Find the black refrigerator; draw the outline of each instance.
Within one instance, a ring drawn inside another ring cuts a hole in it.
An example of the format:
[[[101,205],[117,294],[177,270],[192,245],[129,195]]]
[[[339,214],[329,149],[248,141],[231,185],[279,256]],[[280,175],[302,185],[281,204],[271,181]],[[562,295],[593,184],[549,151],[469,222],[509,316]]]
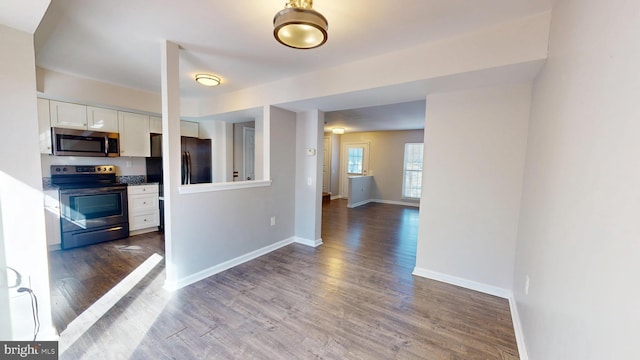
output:
[[[183,136],[181,139],[181,157],[182,161],[181,168],[181,184],[188,184],[211,183],[212,179],[212,170],[211,163],[212,159],[211,144],[211,140]],[[151,158],[146,158],[147,178],[147,182],[156,182],[163,183],[162,174],[162,134],[151,134]]]
[[[183,137],[181,139],[182,163],[181,179],[183,184],[189,184],[212,183],[212,168],[211,164],[212,160],[211,147],[211,139],[202,139],[191,137]]]
[[[181,168],[181,184],[211,183],[212,179],[212,171],[211,162],[212,158],[211,149],[211,140],[188,137],[181,137],[181,157],[182,161]],[[160,228],[164,229],[164,210],[163,185],[162,144],[162,134],[151,134],[151,157],[146,158],[146,162],[147,182],[158,182],[160,185]]]

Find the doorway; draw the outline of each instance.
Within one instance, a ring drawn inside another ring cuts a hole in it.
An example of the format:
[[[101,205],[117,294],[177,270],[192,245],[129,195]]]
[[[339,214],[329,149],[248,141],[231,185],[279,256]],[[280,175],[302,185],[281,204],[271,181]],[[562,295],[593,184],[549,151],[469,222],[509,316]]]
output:
[[[349,195],[348,177],[352,176],[366,176],[369,172],[369,158],[370,154],[369,147],[369,143],[344,143],[342,148],[341,165],[341,172],[342,176],[341,183],[341,196],[348,199]]]
[[[243,156],[244,176],[243,180],[255,180],[255,128],[243,127],[243,143],[244,147]]]
[[[324,140],[323,163],[323,185],[322,189],[323,195],[326,193],[331,193],[331,165],[332,167],[331,160],[331,136],[324,136]]]

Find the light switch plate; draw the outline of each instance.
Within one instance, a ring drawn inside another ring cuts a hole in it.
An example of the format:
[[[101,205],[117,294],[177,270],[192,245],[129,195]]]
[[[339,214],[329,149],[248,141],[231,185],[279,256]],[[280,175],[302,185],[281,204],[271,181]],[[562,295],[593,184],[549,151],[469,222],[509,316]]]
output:
[[[307,152],[307,156],[314,156],[316,153],[316,149],[314,148],[309,148],[305,151]]]

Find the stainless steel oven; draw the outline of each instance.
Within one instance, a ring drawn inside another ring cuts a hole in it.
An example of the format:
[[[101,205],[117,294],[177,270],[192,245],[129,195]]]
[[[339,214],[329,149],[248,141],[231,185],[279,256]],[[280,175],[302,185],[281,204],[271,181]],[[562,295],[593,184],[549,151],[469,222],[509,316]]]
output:
[[[60,222],[62,243],[61,247],[65,249],[123,238],[129,236],[127,189],[126,184],[120,184],[115,181],[115,166],[111,165],[103,166],[61,166],[53,165],[52,170],[52,184],[59,186],[60,216]]]

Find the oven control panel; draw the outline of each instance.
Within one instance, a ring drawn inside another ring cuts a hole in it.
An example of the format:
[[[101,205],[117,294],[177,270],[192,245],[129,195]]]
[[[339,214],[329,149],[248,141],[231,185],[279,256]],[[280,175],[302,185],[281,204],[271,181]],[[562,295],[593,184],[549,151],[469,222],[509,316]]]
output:
[[[116,165],[80,165],[76,166],[72,165],[51,165],[51,175],[76,174],[116,174]]]

